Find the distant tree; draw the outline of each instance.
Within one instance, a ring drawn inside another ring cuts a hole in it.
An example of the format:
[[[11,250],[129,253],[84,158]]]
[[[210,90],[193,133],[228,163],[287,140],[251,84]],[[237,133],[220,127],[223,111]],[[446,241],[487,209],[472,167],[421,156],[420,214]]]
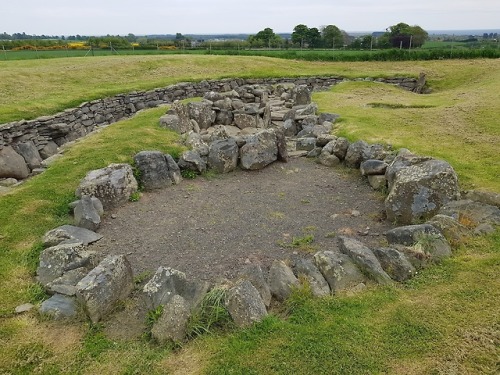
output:
[[[132,42],[136,42],[137,40],[136,36],[134,34],[130,33],[129,33],[126,38],[128,41],[132,43]]]
[[[292,43],[301,47],[301,48],[304,47],[305,43],[307,42],[309,29],[306,25],[302,24],[298,24],[300,25],[295,26],[292,33],[291,37]]]
[[[274,33],[273,29],[269,28],[265,28],[254,35],[249,36],[248,41],[251,47],[277,47],[281,45],[281,37]]]
[[[428,33],[419,26],[410,26],[405,23],[399,23],[389,27],[388,30],[389,30],[386,34],[391,45],[396,48],[400,47],[404,48],[415,47],[421,47],[425,42],[428,38]]]
[[[309,48],[316,48],[321,47],[322,42],[321,35],[320,31],[316,28],[310,28],[307,33],[307,41]]]
[[[326,48],[339,48],[343,46],[344,42],[344,38],[341,30],[337,26],[333,25],[328,25],[321,28],[321,30],[323,45]]]

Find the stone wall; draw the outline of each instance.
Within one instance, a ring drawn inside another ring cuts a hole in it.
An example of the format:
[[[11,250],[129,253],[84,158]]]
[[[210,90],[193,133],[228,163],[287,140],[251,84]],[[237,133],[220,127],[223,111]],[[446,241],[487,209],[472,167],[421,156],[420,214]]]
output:
[[[133,92],[84,103],[76,108],[69,109],[52,116],[45,116],[29,121],[23,120],[0,125],[0,150],[6,147],[11,146],[15,152],[26,158],[21,151],[23,148],[36,149],[42,160],[56,153],[57,147],[86,135],[98,127],[113,123],[121,119],[130,117],[140,110],[170,103],[176,100],[194,97],[202,97],[207,91],[224,92],[232,90],[243,85],[254,84],[285,84],[306,85],[312,90],[318,91],[326,89],[347,79],[340,77],[308,77],[304,78],[256,79],[231,79],[213,80],[189,83],[181,83],[148,91]],[[417,80],[413,78],[361,78],[357,80],[374,81],[396,85],[410,91],[416,90]]]

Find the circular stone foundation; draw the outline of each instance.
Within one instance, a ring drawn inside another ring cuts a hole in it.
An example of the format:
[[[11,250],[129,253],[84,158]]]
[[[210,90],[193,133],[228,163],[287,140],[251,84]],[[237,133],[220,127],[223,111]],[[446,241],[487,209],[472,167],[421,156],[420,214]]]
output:
[[[129,203],[107,214],[104,218],[99,233],[105,237],[89,247],[103,255],[126,254],[136,275],[146,272],[154,272],[160,266],[170,267],[182,271],[190,278],[212,281],[222,278],[236,278],[248,263],[258,263],[267,270],[274,259],[284,260],[299,257],[311,257],[317,251],[334,249],[337,245],[336,235],[346,235],[357,238],[368,246],[375,247],[382,245],[384,239],[383,232],[391,228],[391,224],[384,220],[385,214],[382,195],[375,192],[355,170],[325,167],[305,158],[293,158],[287,163],[276,162],[260,171],[240,171],[208,178],[199,177],[194,180],[184,180],[181,184],[153,192],[144,193],[138,202]]]

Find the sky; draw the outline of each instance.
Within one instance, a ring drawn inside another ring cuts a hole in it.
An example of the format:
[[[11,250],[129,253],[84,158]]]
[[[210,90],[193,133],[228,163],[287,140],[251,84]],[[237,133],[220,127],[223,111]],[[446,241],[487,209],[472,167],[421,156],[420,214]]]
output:
[[[181,34],[255,33],[267,27],[272,28],[276,33],[290,32],[299,24],[315,27],[332,24],[346,31],[384,31],[387,27],[402,22],[412,25],[418,25],[427,30],[500,29],[500,0],[297,0],[141,0],[91,0],[79,1],[57,0],[3,0],[0,4],[0,32],[54,35],[124,35],[131,33],[138,35],[151,34]]]

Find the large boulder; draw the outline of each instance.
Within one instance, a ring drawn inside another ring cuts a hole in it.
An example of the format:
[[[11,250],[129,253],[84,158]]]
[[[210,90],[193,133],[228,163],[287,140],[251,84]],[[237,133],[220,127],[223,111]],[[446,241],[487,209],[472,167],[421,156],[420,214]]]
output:
[[[367,281],[362,273],[350,258],[350,257],[344,254],[332,251],[324,251],[314,254],[314,260],[316,265],[327,281],[333,294],[345,290],[353,289],[363,282]]]
[[[85,249],[81,243],[68,243],[64,244],[60,244],[43,250],[39,258],[39,265],[36,272],[38,282],[45,286],[56,279],[62,276],[65,272],[82,267],[89,267],[93,265],[96,259],[96,253]]]
[[[377,258],[370,249],[360,242],[352,238],[341,236],[339,238],[339,247],[342,252],[350,257],[359,268],[372,279],[378,283],[383,284],[390,284],[392,280],[390,276],[385,272]]]
[[[53,294],[57,293],[58,294],[70,296],[76,296],[76,286],[80,280],[84,278],[89,272],[89,267],[80,267],[72,270],[65,271],[63,275],[55,279],[46,285],[45,288],[48,293]]]
[[[187,105],[189,117],[195,120],[199,126],[201,130],[209,128],[212,124],[215,118],[215,113],[212,109],[212,106],[210,102],[202,101],[204,102],[191,102]]]
[[[215,141],[216,142],[211,143],[208,158],[208,167],[220,173],[227,173],[236,169],[238,161],[239,149],[237,144],[233,137],[228,139]]]
[[[184,143],[191,149],[197,151],[200,155],[201,156],[207,156],[209,152],[209,148],[208,144],[204,142],[200,134],[192,131],[190,132],[189,132],[186,139]]]
[[[471,231],[465,226],[461,224],[454,218],[450,216],[441,214],[437,214],[425,223],[431,225],[437,228],[443,235],[450,244],[458,245],[460,243],[469,236],[471,235]]]
[[[89,172],[81,182],[76,191],[76,196],[81,197],[84,195],[96,196],[102,203],[105,210],[114,208],[128,201],[131,195],[137,191],[138,185],[133,173],[132,167],[127,164],[111,164],[110,166]]]
[[[26,163],[24,158],[20,155],[10,146],[5,146],[0,149],[0,178],[7,178],[24,179],[29,176],[30,171]]]
[[[207,168],[207,164],[200,155],[197,151],[189,150],[182,153],[181,157],[179,158],[178,165],[180,169],[185,170],[190,170],[196,172],[200,174],[205,172]]]
[[[404,224],[409,224],[427,219],[437,214],[441,207],[451,201],[456,200],[459,196],[458,178],[454,170],[447,162],[418,156],[405,151],[399,154],[387,169],[386,174],[389,186],[389,193],[385,201],[385,206],[388,220]]]
[[[76,295],[78,300],[84,307],[89,317],[94,324],[98,322],[115,308],[117,303],[128,297],[134,286],[132,269],[129,262],[123,254],[118,256],[108,256],[102,261],[80,281],[76,286]]]
[[[269,275],[269,281],[271,293],[278,301],[285,301],[291,294],[294,287],[299,287],[299,282],[293,273],[292,269],[286,265],[283,261],[275,260],[272,264]]]
[[[487,224],[495,226],[500,225],[500,209],[496,206],[470,200],[460,200],[456,201],[452,201],[441,207],[439,213],[453,217],[457,221],[465,223],[469,227],[474,228],[481,224]]]
[[[208,283],[192,280],[188,280],[186,276],[183,272],[167,267],[159,267],[155,274],[143,288],[143,296],[146,307],[150,310],[156,309],[160,305],[165,305],[176,295],[181,296],[191,308],[197,307],[207,292],[209,287]]]
[[[325,278],[311,260],[299,258],[295,263],[294,270],[297,275],[299,279],[303,276],[307,281],[311,289],[312,294],[317,297],[326,296],[330,294],[330,288]]]
[[[264,130],[248,138],[247,142],[240,150],[241,168],[248,170],[256,170],[261,169],[277,160],[278,154],[277,139],[275,133],[271,130]]]
[[[242,113],[235,113],[234,116],[234,122],[237,127],[241,129],[250,128],[256,128],[258,125],[258,118],[257,120],[258,115],[254,115]]]
[[[41,167],[42,158],[38,150],[32,141],[27,141],[29,142],[25,142],[17,144],[15,146],[16,151],[24,158],[26,163],[31,170]]]
[[[239,327],[246,327],[254,323],[262,320],[267,314],[266,307],[257,289],[247,280],[242,280],[235,286],[229,289],[226,304],[227,309],[236,325]]]
[[[55,246],[64,243],[81,243],[85,246],[101,239],[103,236],[87,229],[75,226],[69,225],[64,225],[51,230],[45,234],[43,238],[43,242],[44,246],[49,247]]]
[[[307,105],[311,103],[311,93],[309,89],[306,85],[298,85],[300,86],[295,86],[292,91],[292,101],[293,99],[295,105]]]
[[[410,251],[406,254],[412,254],[419,258],[416,263],[413,264],[421,265],[421,260],[428,261],[426,260],[438,261],[444,258],[451,256],[451,247],[439,230],[430,224],[422,224],[418,225],[413,225],[398,227],[390,230],[385,233],[387,240],[390,245],[399,245],[411,247]]]
[[[176,170],[172,171],[170,170],[168,161],[166,155],[159,151],[142,151],[134,156],[134,163],[140,174],[140,182],[143,188],[147,191],[164,188],[169,186],[176,182],[172,177],[172,174],[178,170],[177,164],[174,162]]]
[[[95,232],[99,227],[101,222],[101,218],[99,213],[95,206],[91,196],[83,195],[77,203],[74,208],[74,215],[75,225],[78,227],[84,228]]]
[[[411,278],[416,275],[416,269],[402,252],[392,248],[375,248],[373,252],[380,262],[381,265],[385,272],[391,276],[391,278],[399,282],[405,281]]]
[[[367,158],[369,147],[367,143],[363,141],[358,141],[349,145],[345,156],[345,163],[347,167],[354,168],[359,168],[362,161],[367,160]]]
[[[188,106],[180,102],[174,102],[168,112],[160,118],[160,126],[167,128],[182,134],[186,133],[193,130],[193,124],[190,120]]]
[[[365,176],[374,175],[385,175],[386,170],[388,166],[388,164],[383,161],[374,159],[368,159],[370,160],[363,161],[360,165],[360,170],[362,175],[367,175]]]
[[[261,297],[266,307],[270,306],[272,296],[271,293],[270,288],[267,282],[261,267],[256,264],[251,264],[244,268],[242,275],[242,278],[250,281],[253,286],[258,290]]]
[[[174,295],[164,306],[161,316],[159,318],[154,324],[151,330],[152,337],[161,344],[169,343],[170,342],[177,343],[181,342],[185,339],[187,332],[187,326],[191,313],[191,308],[184,298],[178,295]]]

